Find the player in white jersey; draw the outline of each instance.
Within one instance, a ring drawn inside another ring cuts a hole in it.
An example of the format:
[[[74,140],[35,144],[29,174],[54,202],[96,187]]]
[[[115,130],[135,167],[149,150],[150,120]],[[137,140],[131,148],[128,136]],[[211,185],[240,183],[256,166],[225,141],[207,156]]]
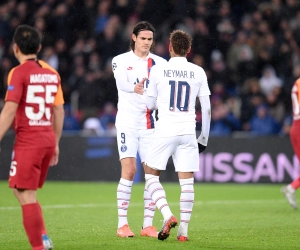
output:
[[[166,169],[167,161],[171,155],[175,166],[181,188],[180,205],[180,225],[178,230],[177,239],[180,241],[188,241],[188,226],[192,211],[194,200],[194,172],[199,170],[199,153],[205,150],[208,141],[211,116],[211,109],[209,97],[210,93],[205,72],[202,68],[187,61],[186,56],[190,51],[192,39],[190,35],[183,31],[179,30],[174,30],[170,36],[170,41],[169,50],[171,58],[169,62],[159,67],[155,66],[152,68],[149,87],[147,91],[147,105],[149,109],[159,109],[158,118],[154,134],[154,138],[149,149],[146,159],[145,177],[146,181],[146,187],[157,207],[161,212],[164,218],[163,226],[158,235],[158,240],[164,240],[169,236],[171,228],[175,227],[178,223],[176,218],[172,213],[168,205],[165,192],[159,180],[160,172]],[[195,106],[197,96],[200,100],[202,111],[202,131],[197,141],[195,131],[196,124]]]
[[[127,212],[129,206],[133,181],[136,171],[136,156],[138,151],[143,166],[144,166],[145,156],[151,141],[152,135],[154,131],[155,119],[151,110],[147,109],[146,103],[147,97],[143,90],[148,88],[150,71],[153,65],[160,65],[166,63],[165,59],[155,55],[150,52],[154,44],[154,27],[149,23],[144,21],[136,24],[133,30],[131,44],[130,43],[131,51],[119,55],[113,58],[112,65],[118,91],[118,110],[116,119],[117,139],[119,154],[122,169],[121,176],[117,190],[118,216],[118,225],[117,236],[122,237],[133,237],[134,233],[130,229],[128,225]],[[156,207],[145,187],[144,194],[144,220],[142,229],[140,233],[142,236],[157,237],[157,230],[152,224],[153,219]]]

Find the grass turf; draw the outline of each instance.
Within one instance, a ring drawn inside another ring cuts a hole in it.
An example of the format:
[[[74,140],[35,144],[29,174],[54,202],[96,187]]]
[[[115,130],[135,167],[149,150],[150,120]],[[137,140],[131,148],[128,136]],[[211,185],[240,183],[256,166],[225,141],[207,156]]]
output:
[[[39,190],[38,195],[39,202],[42,206],[48,233],[54,244],[55,250],[77,249],[81,250],[114,249],[152,249],[234,249],[238,250],[247,249],[286,249],[299,249],[299,235],[300,211],[292,209],[280,192],[280,186],[275,184],[266,185],[226,184],[195,184],[195,200],[193,212],[189,228],[189,242],[180,242],[176,241],[177,227],[172,229],[170,237],[164,241],[151,238],[146,238],[139,235],[143,219],[143,184],[134,184],[130,206],[128,211],[129,225],[136,235],[134,238],[116,238],[117,220],[116,195],[117,183],[73,182],[46,182],[43,189]],[[22,224],[21,210],[11,191],[7,186],[7,182],[1,181],[0,186],[0,249],[11,250],[26,250],[30,249]],[[179,220],[179,199],[180,191],[179,184],[163,183],[172,212]],[[162,216],[159,211],[155,212],[154,224],[159,230],[162,224]]]

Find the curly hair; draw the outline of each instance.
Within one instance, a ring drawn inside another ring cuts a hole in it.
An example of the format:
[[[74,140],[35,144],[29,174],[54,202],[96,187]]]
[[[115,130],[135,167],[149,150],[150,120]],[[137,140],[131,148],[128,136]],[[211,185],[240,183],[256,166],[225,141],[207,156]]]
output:
[[[181,56],[186,56],[190,47],[192,44],[192,37],[186,32],[182,30],[174,30],[170,35],[170,42],[173,48],[175,54]]]

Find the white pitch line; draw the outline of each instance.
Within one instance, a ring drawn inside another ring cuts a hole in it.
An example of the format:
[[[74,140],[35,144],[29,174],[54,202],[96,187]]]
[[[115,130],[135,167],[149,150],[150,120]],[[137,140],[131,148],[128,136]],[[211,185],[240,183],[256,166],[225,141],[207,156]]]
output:
[[[220,200],[206,201],[204,202],[200,201],[196,201],[193,205],[228,205],[249,204],[259,204],[270,203],[287,202],[283,199],[274,199],[272,200]],[[102,207],[106,207],[110,208],[112,207],[116,207],[116,203],[102,203],[100,204],[71,204],[49,205],[45,205],[41,207],[44,209],[59,209],[78,208],[85,208]],[[18,206],[2,206],[4,207],[0,207],[0,210],[13,210],[20,209],[20,207]],[[142,206],[145,204],[143,203],[130,203],[130,207]],[[179,206],[179,201],[177,202],[169,202],[169,205],[174,206]]]

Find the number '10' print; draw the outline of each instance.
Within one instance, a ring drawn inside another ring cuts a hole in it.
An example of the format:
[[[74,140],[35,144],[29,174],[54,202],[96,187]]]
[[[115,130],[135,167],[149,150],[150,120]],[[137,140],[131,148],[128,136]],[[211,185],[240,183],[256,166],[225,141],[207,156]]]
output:
[[[178,85],[176,81],[169,81],[169,85],[171,85],[170,96],[170,101],[169,110],[171,111],[175,111],[175,100],[176,102],[176,107],[177,107],[179,111],[188,111],[189,100],[190,94],[190,85],[185,81],[178,81]],[[185,96],[184,93],[184,88],[185,90]]]

